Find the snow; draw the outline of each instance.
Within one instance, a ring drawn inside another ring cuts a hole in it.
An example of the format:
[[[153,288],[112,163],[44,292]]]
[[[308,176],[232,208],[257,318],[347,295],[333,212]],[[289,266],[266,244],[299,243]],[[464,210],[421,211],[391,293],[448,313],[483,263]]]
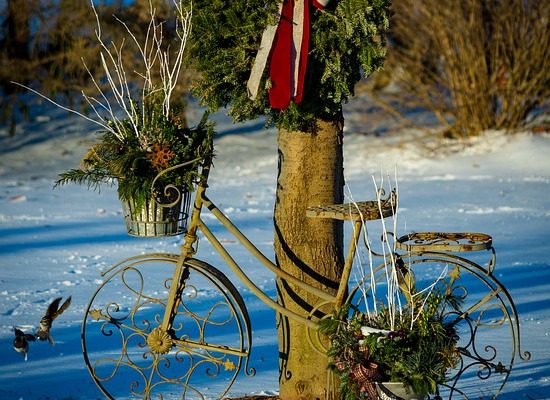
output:
[[[82,355],[80,340],[80,326],[88,300],[102,280],[99,273],[125,258],[141,254],[162,252],[177,253],[181,238],[137,239],[126,235],[115,188],[105,186],[99,194],[75,185],[52,189],[57,174],[76,165],[94,136],[94,126],[45,105],[36,110],[32,121],[21,124],[15,137],[10,138],[6,130],[0,131],[0,282],[0,399],[96,399],[104,397],[89,377]],[[348,189],[355,200],[374,199],[372,177],[397,177],[399,192],[399,232],[422,231],[461,231],[484,232],[492,235],[497,254],[496,276],[510,291],[519,312],[523,348],[533,353],[530,362],[516,357],[515,367],[500,399],[550,399],[550,263],[548,257],[550,238],[550,135],[525,132],[510,135],[497,131],[485,132],[482,136],[459,144],[440,142],[442,150],[434,152],[414,129],[395,129],[387,134],[369,135],[361,133],[369,130],[361,113],[369,99],[360,96],[346,106],[345,171]],[[264,128],[261,120],[234,125],[221,113],[216,113],[217,130],[215,167],[211,174],[209,193],[211,198],[262,251],[273,259],[272,213],[277,169],[276,131]],[[257,371],[256,377],[240,377],[230,392],[231,397],[246,394],[277,394],[278,357],[275,315],[235,278],[203,239],[198,257],[216,266],[229,276],[243,296],[252,319],[254,345],[250,363]],[[28,361],[12,350],[13,326],[33,333],[50,300],[61,297],[73,296],[72,306],[55,322],[52,332],[57,344],[31,343]],[[255,282],[271,296],[275,295],[273,274],[259,266],[223,230],[214,230]],[[188,116],[197,121],[200,110],[193,108]],[[208,397],[209,382],[202,388]]]

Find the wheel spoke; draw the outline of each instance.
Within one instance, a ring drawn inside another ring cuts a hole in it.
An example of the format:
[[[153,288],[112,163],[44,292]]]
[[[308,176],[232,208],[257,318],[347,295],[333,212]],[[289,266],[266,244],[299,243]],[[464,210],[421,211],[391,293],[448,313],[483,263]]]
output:
[[[228,346],[223,346],[212,344],[205,343],[201,343],[196,341],[188,340],[177,340],[173,340],[176,345],[181,346],[187,348],[192,348],[204,350],[210,352],[214,352],[227,354],[239,356],[244,357],[248,355],[248,351],[242,350]],[[204,354],[199,352],[195,354]]]

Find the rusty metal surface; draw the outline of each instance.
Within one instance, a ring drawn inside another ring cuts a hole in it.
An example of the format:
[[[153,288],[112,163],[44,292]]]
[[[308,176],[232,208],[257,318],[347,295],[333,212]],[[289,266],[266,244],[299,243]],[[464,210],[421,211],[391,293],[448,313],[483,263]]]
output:
[[[328,218],[340,220],[355,221],[364,221],[375,220],[389,217],[395,214],[397,206],[397,199],[396,192],[392,191],[389,196],[378,201],[364,201],[351,203],[328,205],[323,205],[307,208],[306,213],[307,217],[320,218]]]
[[[399,237],[396,242],[396,247],[400,250],[415,252],[422,251],[464,252],[470,252],[486,250],[492,248],[492,237],[486,234],[481,233],[459,232],[421,232],[417,233],[412,233]]]

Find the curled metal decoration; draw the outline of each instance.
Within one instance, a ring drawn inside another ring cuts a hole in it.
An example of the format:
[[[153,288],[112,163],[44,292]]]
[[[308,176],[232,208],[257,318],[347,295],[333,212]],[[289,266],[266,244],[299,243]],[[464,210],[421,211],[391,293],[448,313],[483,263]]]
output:
[[[188,260],[183,267],[189,269],[188,290],[183,293],[170,333],[159,330],[166,304],[169,288],[173,283],[164,277],[170,276],[177,264],[177,256],[157,254],[131,258],[106,272],[107,278],[94,294],[88,306],[82,328],[82,344],[86,365],[96,384],[109,399],[129,395],[144,399],[159,398],[203,398],[200,387],[209,386],[209,397],[216,391],[216,397],[222,397],[232,385],[244,364],[246,373],[253,374],[253,370],[248,365],[251,341],[250,320],[242,299],[234,287],[227,284],[226,278],[211,266],[195,260]],[[159,341],[165,340],[158,352],[154,345]],[[113,294],[118,298],[117,302],[109,299]]]
[[[307,327],[306,331],[308,341],[312,349],[313,349],[320,354],[326,355],[329,348],[330,344],[329,340],[317,329],[311,327]],[[327,300],[328,301],[322,301],[315,305],[312,309],[308,314],[309,319],[319,319],[313,316],[319,312],[321,312],[325,315],[320,320],[331,318],[332,316],[331,312],[334,311],[333,303]]]
[[[172,236],[186,232],[191,199],[190,187],[175,182],[166,184],[163,189],[156,186],[163,180],[158,181],[161,177],[180,168],[190,165],[195,165],[203,158],[197,158],[188,162],[177,165],[164,170],[155,176],[151,185],[149,198],[145,202],[145,204],[137,203],[135,199],[131,198],[122,200],[122,207],[127,230],[130,235],[140,237],[153,237]]]
[[[158,180],[163,176],[178,169],[188,166],[192,166],[197,163],[203,160],[203,157],[199,157],[194,159],[168,168],[163,170],[156,175],[151,184],[151,197],[158,206],[169,209],[177,206],[182,203],[181,211],[182,213],[182,219],[187,220],[191,197],[188,189],[180,185],[172,184],[165,185],[162,191],[156,188]],[[163,193],[163,197],[159,197],[159,193]]]
[[[530,359],[530,353],[521,351],[520,331],[517,312],[512,299],[505,287],[487,270],[471,261],[456,255],[431,252],[419,254],[409,260],[410,268],[417,264],[417,269],[428,264],[434,264],[457,267],[460,272],[460,283],[459,290],[463,291],[464,304],[460,314],[449,315],[454,323],[460,338],[459,346],[462,362],[460,366],[449,378],[447,385],[450,399],[461,381],[466,378],[469,372],[475,370],[477,378],[487,381],[498,373],[492,391],[495,397],[499,394],[509,377],[517,354],[523,359]],[[506,344],[499,344],[495,343],[493,334],[487,330],[508,328],[510,341]]]
[[[191,165],[203,160],[203,157],[199,157],[194,159],[168,168],[163,170],[156,175],[151,185],[151,192],[152,196],[159,205],[163,207],[169,208],[174,206],[180,201],[182,193],[182,187],[172,184],[166,185],[163,190],[164,196],[167,198],[171,198],[170,194],[171,192],[176,194],[176,200],[170,203],[162,203],[157,197],[158,192],[156,188],[157,181],[164,175],[186,166]]]

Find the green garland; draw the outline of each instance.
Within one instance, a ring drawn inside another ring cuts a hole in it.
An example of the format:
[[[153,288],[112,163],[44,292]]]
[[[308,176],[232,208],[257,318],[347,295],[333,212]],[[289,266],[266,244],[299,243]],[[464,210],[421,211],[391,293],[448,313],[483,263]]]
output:
[[[354,86],[358,80],[381,68],[385,55],[385,34],[389,26],[389,0],[333,0],[325,10],[314,12],[311,28],[310,51],[303,103],[297,106],[293,105],[281,112],[270,109],[267,94],[268,80],[267,67],[262,81],[263,87],[255,101],[249,100],[246,86],[264,29],[274,18],[279,0],[193,0],[194,17],[191,44],[191,56],[200,75],[193,90],[212,111],[228,106],[230,116],[236,121],[250,120],[262,115],[268,116],[267,124],[275,123],[279,127],[291,130],[307,130],[316,118],[333,119],[339,115],[342,106],[354,93]]]

